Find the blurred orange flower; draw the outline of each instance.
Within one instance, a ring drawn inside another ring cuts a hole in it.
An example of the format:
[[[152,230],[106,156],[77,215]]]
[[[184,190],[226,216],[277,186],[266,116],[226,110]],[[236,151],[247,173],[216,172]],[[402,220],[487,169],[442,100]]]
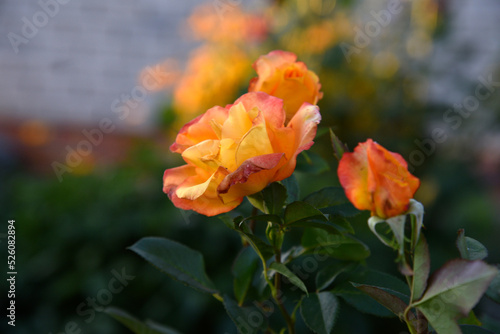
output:
[[[188,20],[188,24],[195,38],[218,43],[247,43],[250,41],[258,41],[264,39],[267,35],[267,23],[263,16],[243,12],[238,5],[231,6],[228,4],[223,10],[219,10],[213,3],[208,3],[196,7]]]
[[[366,142],[358,144],[353,153],[344,153],[339,163],[338,174],[340,182],[344,189],[349,200],[360,210],[370,210],[372,214],[384,219],[399,215],[407,211],[409,203],[420,184],[420,180],[408,172],[406,161],[398,154],[389,151],[369,138]]]
[[[286,112],[286,120],[290,120],[299,109],[304,102],[315,104],[322,98],[323,94],[320,90],[321,86],[318,78],[316,74],[308,69],[304,62],[296,62],[297,56],[293,53],[279,50],[275,50],[261,57],[252,65],[259,76],[250,80],[249,92],[258,91],[262,91],[279,98],[283,99]]]
[[[316,133],[317,125],[321,119],[318,107],[304,103],[285,128],[285,113],[282,100],[261,92],[253,92],[241,96],[235,103],[224,108],[216,106],[185,125],[178,134],[175,142],[170,149],[174,152],[181,153],[186,165],[166,170],[163,179],[163,190],[169,197],[175,206],[182,209],[191,209],[207,216],[211,216],[230,211],[240,204],[245,196],[258,192],[272,182],[282,180],[290,176],[295,168],[297,155],[302,151],[310,148]]]

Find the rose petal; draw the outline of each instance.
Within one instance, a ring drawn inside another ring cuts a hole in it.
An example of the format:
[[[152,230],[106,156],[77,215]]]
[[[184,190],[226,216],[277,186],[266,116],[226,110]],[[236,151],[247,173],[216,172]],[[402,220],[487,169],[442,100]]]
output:
[[[243,103],[237,101],[235,104],[230,107],[228,117],[224,122],[222,128],[221,134],[221,138],[225,138],[238,139],[242,137],[252,126],[252,120],[246,111],[252,108],[246,109]]]
[[[286,116],[283,109],[283,100],[263,92],[252,92],[243,95],[236,100],[235,104],[242,103],[246,110],[250,110],[256,108],[261,112],[269,127],[283,127],[285,120]]]
[[[317,126],[321,120],[321,115],[318,107],[307,103],[304,103],[286,127],[292,129],[294,134],[294,141],[289,144],[291,147],[285,150],[288,151],[293,152],[289,159],[288,163],[282,167],[275,177],[275,181],[281,180],[290,176],[294,171],[296,164],[296,158],[299,153],[310,148],[313,144],[313,140],[316,134]]]
[[[253,157],[267,155],[273,153],[273,149],[268,136],[266,128],[265,123],[263,123],[253,127],[244,135],[239,144],[236,150],[235,159],[238,166],[242,165],[245,161]]]
[[[399,215],[407,210],[410,201],[419,186],[420,181],[407,170],[407,163],[400,155],[389,151],[369,138],[365,143],[361,143],[355,148],[354,153],[344,153],[339,165],[338,172],[340,183],[344,188],[347,196],[354,206],[361,210],[370,210],[372,214],[382,218],[387,218]]]
[[[201,169],[189,165],[185,165],[180,167],[170,169],[165,171],[164,178],[164,192],[168,194],[170,199],[175,206],[181,209],[188,210],[193,210],[207,216],[211,216],[230,211],[239,205],[244,197],[234,198],[230,201],[223,202],[217,192],[217,186],[228,173],[223,168],[219,168],[214,174],[208,177],[205,183],[198,183],[203,181],[203,178],[197,174]],[[202,194],[196,193],[195,195],[192,188],[190,194],[185,193],[185,189],[188,189],[199,186],[196,191],[203,192]],[[191,198],[182,198],[177,195],[179,194],[182,196],[186,195]]]
[[[217,131],[214,131],[213,122],[222,125],[227,118],[228,111],[227,109],[217,106],[208,110],[203,114],[197,117],[183,126],[176,137],[176,141],[171,145],[170,149],[172,152],[181,153],[189,147],[208,139],[219,139]]]
[[[369,179],[369,183],[373,181],[373,185],[368,185],[368,189],[372,189],[375,213],[380,217],[390,217],[398,215],[404,212],[408,209],[409,202],[421,182],[407,171],[407,163],[400,164],[402,157],[386,150],[385,148],[371,141],[367,149],[367,159],[371,170],[375,171]]]
[[[262,155],[251,158],[247,160],[235,171],[227,175],[222,181],[217,189],[220,194],[224,194],[228,192],[231,187],[237,184],[245,183],[251,175],[264,170],[270,170],[277,166],[283,156],[283,153],[274,153],[272,154]],[[249,192],[241,196],[245,196],[260,191],[269,183],[269,180],[254,180],[257,182],[252,182],[247,189],[250,191],[258,189],[252,192]]]
[[[273,73],[275,68],[280,67],[284,64],[290,63],[294,63],[298,57],[294,53],[280,50],[275,50],[270,52],[266,55],[259,57],[253,65],[254,70],[255,69],[259,76],[267,77]]]
[[[216,160],[219,154],[220,146],[220,140],[206,140],[197,144],[186,149],[182,154],[182,156],[186,162],[190,163],[201,168],[217,170],[218,164]]]
[[[351,201],[354,206],[360,210],[372,210],[372,200],[371,193],[368,188],[368,175],[369,171],[366,153],[367,146],[364,144],[360,144],[355,149],[353,153],[345,152],[340,160],[338,168],[338,173],[339,181],[345,191],[347,198]]]

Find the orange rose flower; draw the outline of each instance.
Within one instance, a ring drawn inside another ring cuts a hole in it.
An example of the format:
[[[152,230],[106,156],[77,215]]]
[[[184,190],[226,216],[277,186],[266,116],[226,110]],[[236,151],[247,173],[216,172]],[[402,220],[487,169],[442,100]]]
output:
[[[258,192],[272,182],[282,180],[290,176],[295,168],[297,155],[302,151],[310,148],[316,133],[317,125],[321,119],[318,107],[305,103],[285,127],[285,113],[282,100],[261,92],[243,94],[234,104],[224,107],[214,107],[185,125],[180,131],[170,149],[174,152],[181,153],[186,165],[166,170],[163,179],[163,190],[169,197],[175,206],[182,209],[190,209],[205,215],[211,216],[230,211],[240,204],[245,196]]]
[[[257,71],[258,77],[251,79],[248,92],[261,91],[284,100],[284,104],[286,112],[286,120],[289,121],[305,101],[314,105],[322,98],[323,94],[320,90],[321,86],[318,78],[316,74],[308,69],[304,63],[296,61],[297,57],[294,53],[277,50],[262,56],[253,64],[253,68]]]
[[[369,138],[366,142],[358,144],[353,153],[344,153],[339,163],[338,172],[339,179],[349,200],[360,210],[370,210],[372,214],[384,219],[399,215],[407,211],[409,204],[420,184],[419,179],[409,173],[406,161],[398,154],[389,151]]]

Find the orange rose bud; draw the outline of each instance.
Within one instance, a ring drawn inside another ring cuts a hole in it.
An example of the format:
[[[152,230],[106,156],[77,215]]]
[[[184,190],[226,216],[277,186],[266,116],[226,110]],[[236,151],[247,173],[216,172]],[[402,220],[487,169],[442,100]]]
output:
[[[310,71],[304,63],[296,61],[297,57],[294,53],[276,50],[258,58],[253,67],[259,76],[250,80],[249,92],[258,91],[266,92],[270,95],[283,99],[286,112],[286,120],[289,121],[305,101],[306,102],[315,105],[324,94],[320,91],[321,85],[317,76],[314,72]]]
[[[366,142],[358,144],[353,153],[344,153],[339,163],[338,172],[339,180],[345,191],[346,195],[356,208],[363,210],[370,210],[372,215],[382,218],[389,218],[402,214],[408,210],[409,203],[420,184],[419,179],[409,173],[406,162],[401,155],[389,151],[369,138]]]
[[[166,170],[163,179],[163,190],[169,197],[175,206],[182,209],[193,210],[204,215],[211,216],[230,211],[239,205],[244,197],[260,191],[272,182],[283,180],[291,175],[295,168],[297,155],[302,151],[310,148],[316,133],[317,125],[321,119],[318,107],[305,103],[285,127],[285,113],[282,100],[262,92],[252,92],[241,96],[234,104],[224,107],[214,107],[185,125],[180,131],[170,149],[174,152],[181,153],[186,165]]]

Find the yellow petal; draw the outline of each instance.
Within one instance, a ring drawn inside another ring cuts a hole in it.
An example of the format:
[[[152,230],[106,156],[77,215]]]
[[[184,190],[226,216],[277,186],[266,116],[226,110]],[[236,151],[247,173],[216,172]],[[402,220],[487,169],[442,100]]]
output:
[[[190,147],[183,152],[182,155],[186,162],[190,162],[195,165],[199,167],[205,169],[210,169],[219,167],[216,159],[219,153],[219,140],[205,140],[196,145]]]
[[[204,182],[193,186],[187,187],[179,187],[176,191],[176,196],[183,199],[195,200],[204,194],[209,186],[216,173],[214,173]]]
[[[273,149],[268,136],[266,128],[265,123],[260,124],[255,126],[248,131],[241,140],[236,151],[236,165],[241,165],[244,161],[253,157],[273,153]]]
[[[252,126],[252,121],[246,111],[242,103],[237,104],[232,106],[229,111],[229,115],[227,119],[223,124],[222,129],[221,138],[229,138],[238,139],[242,137]]]

